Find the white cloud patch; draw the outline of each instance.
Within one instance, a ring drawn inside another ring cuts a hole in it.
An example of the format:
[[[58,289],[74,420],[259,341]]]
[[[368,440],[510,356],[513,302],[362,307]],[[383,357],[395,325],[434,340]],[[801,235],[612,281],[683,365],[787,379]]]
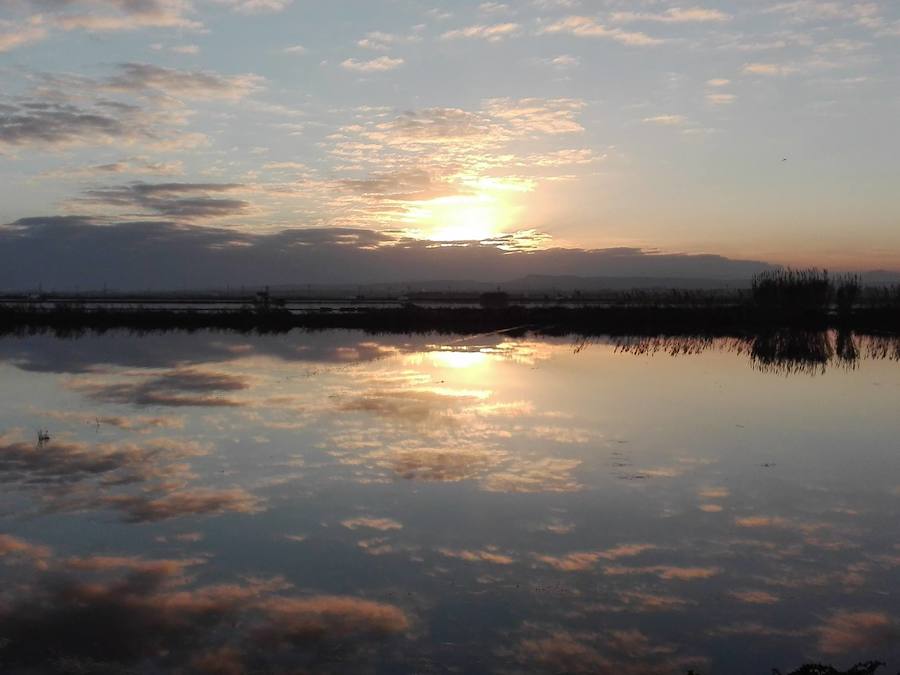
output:
[[[644,21],[668,23],[704,23],[713,22],[717,23],[729,21],[731,16],[719,10],[696,7],[687,8],[673,7],[659,13],[634,12],[626,11],[613,13],[611,17],[613,22],[622,23]]]
[[[469,26],[464,28],[447,31],[441,37],[445,40],[470,39],[480,39],[492,42],[497,42],[504,39],[518,35],[521,33],[522,28],[520,24],[511,22],[486,25],[482,24]]]
[[[341,67],[347,70],[366,73],[381,72],[391,71],[400,67],[406,62],[401,58],[393,58],[385,56],[369,60],[359,60],[352,58],[348,58],[341,63]]]
[[[566,34],[586,38],[601,38],[610,39],[631,46],[652,46],[660,44],[665,41],[640,32],[625,31],[619,28],[611,28],[598,22],[590,17],[572,15],[554,22],[542,28],[540,32],[544,34]]]

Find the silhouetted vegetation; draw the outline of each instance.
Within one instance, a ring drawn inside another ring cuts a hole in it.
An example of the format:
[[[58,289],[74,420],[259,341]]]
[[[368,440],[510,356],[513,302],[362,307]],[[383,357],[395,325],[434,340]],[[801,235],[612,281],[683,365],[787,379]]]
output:
[[[508,307],[510,298],[508,293],[498,291],[496,292],[489,292],[481,294],[479,301],[482,308],[489,309],[495,309]]]
[[[848,670],[839,670],[833,667],[819,664],[807,664],[796,670],[790,672],[786,675],[872,675],[887,664],[877,661],[870,661],[868,662],[858,663]],[[783,675],[780,670],[773,668],[772,675]],[[686,675],[699,675],[701,674],[691,669]]]
[[[790,675],[871,675],[887,664],[876,661],[872,661],[857,664],[848,670],[838,670],[831,666],[827,666],[818,664],[809,664],[787,674]],[[780,670],[773,669],[773,675],[782,675]]]
[[[511,295],[501,290],[458,299],[443,296],[438,306],[386,300],[311,301],[307,298],[292,307],[290,299],[264,291],[243,299],[196,296],[72,298],[35,298],[7,296],[0,301],[0,333],[32,328],[50,329],[62,332],[80,329],[130,328],[135,330],[221,328],[270,332],[300,328],[318,329],[349,328],[380,332],[438,332],[467,334],[521,327],[549,334],[614,335],[767,335],[767,340],[785,343],[780,351],[787,352],[798,331],[813,332],[834,329],[892,333],[900,332],[900,287],[867,288],[853,275],[831,277],[827,271],[786,269],[762,273],[753,279],[750,290],[645,290],[610,293],[588,297],[577,292],[564,297],[551,298]],[[837,346],[841,354],[850,355],[848,343]]]
[[[752,298],[755,305],[764,309],[803,313],[812,311],[821,312],[828,310],[833,288],[827,272],[814,269],[800,270],[785,269],[762,272],[754,277],[752,283]]]

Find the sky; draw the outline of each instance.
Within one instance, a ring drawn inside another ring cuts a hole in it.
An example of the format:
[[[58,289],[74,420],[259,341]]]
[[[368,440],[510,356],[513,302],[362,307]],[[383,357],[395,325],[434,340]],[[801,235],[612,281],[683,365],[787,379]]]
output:
[[[580,273],[603,273],[604,261],[619,253],[652,263],[680,255],[689,267],[695,253],[742,261],[831,268],[900,270],[900,203],[895,188],[900,171],[900,4],[890,0],[708,0],[702,4],[665,0],[525,0],[501,2],[411,0],[0,0],[0,264],[57,249],[53,264],[65,268],[59,284],[77,281],[73,259],[90,255],[83,243],[133,258],[152,245],[182,257],[194,247],[233,254],[288,239],[303,246],[355,251],[365,261],[376,248],[392,247],[427,271],[435,250],[483,261],[518,255],[540,273],[558,267],[544,264],[549,250],[592,259]],[[441,273],[491,276],[494,261],[475,269],[446,269]],[[7,286],[32,282],[43,273],[1,279]]]

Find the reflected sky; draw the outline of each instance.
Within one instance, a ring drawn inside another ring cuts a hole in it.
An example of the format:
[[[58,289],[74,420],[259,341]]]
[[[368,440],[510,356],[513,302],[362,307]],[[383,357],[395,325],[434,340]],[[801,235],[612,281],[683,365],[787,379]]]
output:
[[[891,342],[834,335],[698,341],[548,339],[531,336],[374,336],[347,331],[260,336],[212,332],[135,335],[112,332],[67,341],[47,335],[0,339],[3,404],[0,411],[0,664],[5,672],[364,673],[449,672],[542,673],[765,673],[817,660],[844,666],[874,657],[900,665],[900,474],[898,400],[900,372]]]

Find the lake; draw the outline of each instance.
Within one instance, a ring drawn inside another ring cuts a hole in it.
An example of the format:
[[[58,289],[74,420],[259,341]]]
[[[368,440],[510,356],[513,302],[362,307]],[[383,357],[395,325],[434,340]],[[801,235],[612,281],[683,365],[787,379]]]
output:
[[[765,674],[819,661],[843,667],[874,658],[900,669],[900,350],[893,341],[825,334],[745,340],[585,340],[500,333],[475,337],[296,331],[273,336],[230,333],[89,334],[68,340],[48,334],[0,338],[0,516],[0,667],[8,673],[663,673]]]

